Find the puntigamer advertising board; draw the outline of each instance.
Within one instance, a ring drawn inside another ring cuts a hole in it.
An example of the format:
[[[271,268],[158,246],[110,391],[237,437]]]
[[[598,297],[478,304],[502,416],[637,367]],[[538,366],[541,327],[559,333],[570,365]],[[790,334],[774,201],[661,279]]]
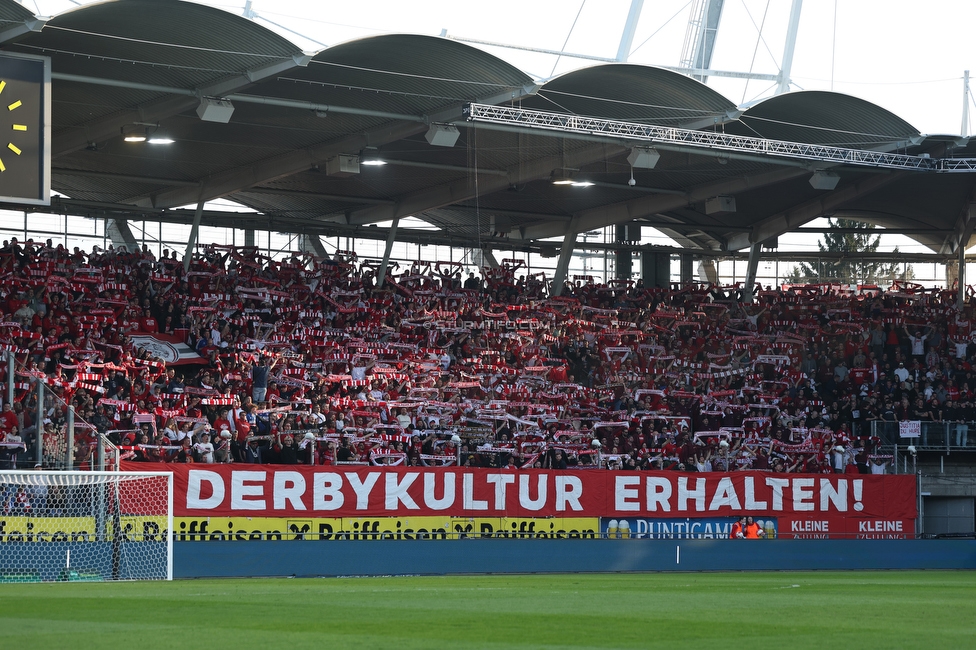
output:
[[[750,472],[694,474],[598,471],[560,472],[540,470],[517,471],[457,468],[314,467],[168,464],[158,468],[175,472],[174,532],[177,540],[250,539],[352,540],[357,539],[443,539],[510,536],[555,538],[622,537],[641,539],[727,537],[733,520],[742,515],[760,520],[768,538],[900,538],[914,536],[917,505],[914,475],[815,475]],[[123,463],[123,468],[145,470],[147,463]]]

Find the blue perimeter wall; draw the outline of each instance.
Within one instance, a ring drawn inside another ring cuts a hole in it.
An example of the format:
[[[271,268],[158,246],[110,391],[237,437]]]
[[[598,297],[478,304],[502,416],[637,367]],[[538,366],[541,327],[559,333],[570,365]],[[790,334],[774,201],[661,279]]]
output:
[[[503,574],[603,572],[906,569],[976,569],[976,540],[763,540],[751,541],[705,540],[490,540],[406,541],[351,541],[319,543],[286,541],[174,542],[174,578],[230,577]]]

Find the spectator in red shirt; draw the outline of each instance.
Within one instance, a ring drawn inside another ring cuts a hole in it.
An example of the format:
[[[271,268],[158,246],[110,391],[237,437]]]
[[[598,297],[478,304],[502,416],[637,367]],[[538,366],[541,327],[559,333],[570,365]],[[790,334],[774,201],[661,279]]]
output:
[[[159,333],[159,325],[156,319],[152,316],[149,307],[143,310],[143,314],[139,319],[138,323],[139,331],[150,333]]]

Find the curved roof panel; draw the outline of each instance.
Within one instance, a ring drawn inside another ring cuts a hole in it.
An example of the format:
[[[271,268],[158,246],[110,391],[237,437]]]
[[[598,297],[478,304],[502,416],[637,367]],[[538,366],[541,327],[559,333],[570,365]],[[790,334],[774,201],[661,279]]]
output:
[[[735,250],[825,214],[852,213],[893,227],[932,228],[931,242],[951,234],[976,188],[974,176],[865,171],[842,165],[832,168],[841,179],[834,193],[813,189],[807,163],[698,148],[662,146],[656,167],[632,169],[626,159],[630,143],[585,134],[571,139],[556,131],[492,129],[463,121],[460,107],[464,102],[502,103],[534,84],[530,76],[491,54],[452,39],[389,33],[339,44],[321,51],[303,68],[298,46],[247,19],[210,7],[177,0],[110,0],[57,15],[39,33],[13,29],[20,41],[3,44],[5,49],[51,56],[53,73],[52,186],[75,200],[98,202],[100,213],[127,219],[132,205],[157,211],[223,196],[262,211],[269,227],[331,232],[383,221],[412,214],[440,226],[440,238],[488,237],[503,242],[542,240],[564,234],[573,217],[584,230],[639,219],[672,233],[687,246]],[[522,104],[540,110],[686,128],[703,128],[736,112],[734,103],[698,81],[661,68],[617,63],[581,69],[551,80]],[[888,110],[837,92],[797,92],[762,101],[724,127],[728,132],[790,141],[893,150],[917,141],[918,131]],[[235,103],[232,118],[226,124],[197,117],[198,93],[228,97]],[[433,146],[423,138],[430,120],[455,122],[460,134],[454,147]],[[972,155],[976,147],[939,137],[907,149],[933,155]],[[169,147],[123,142],[121,133],[128,125],[156,129],[175,140]],[[338,173],[330,162],[340,155],[382,156],[388,165]],[[29,12],[11,0],[0,0],[0,27],[30,20]],[[738,212],[712,216],[704,206],[709,197],[728,194],[737,196]],[[551,172],[570,165],[590,187],[553,186]],[[186,213],[159,214],[165,219],[183,219]],[[239,216],[228,216],[227,224],[240,228]]]
[[[846,147],[871,148],[919,137],[917,129],[893,113],[870,102],[845,94],[822,91],[801,91],[771,97],[746,110],[740,118],[738,124],[731,124],[726,127],[727,132],[779,140]]]
[[[34,18],[34,14],[14,0],[0,0],[0,29],[5,28],[11,24],[23,23],[25,21]]]
[[[175,0],[115,0],[85,6],[60,14],[51,19],[40,33],[31,34],[16,45],[20,50],[52,56],[55,71],[89,75],[156,85],[194,88],[202,83],[293,57],[300,52],[297,46],[254,22],[212,7]]]
[[[420,114],[440,107],[484,99],[532,84],[531,78],[513,66],[484,51],[444,38],[405,34],[389,34],[358,39],[331,47],[318,53],[306,68],[294,70],[262,85],[262,93],[292,99],[398,113]]]
[[[735,109],[735,105],[722,95],[694,79],[662,68],[631,64],[607,64],[582,69],[567,73],[547,82],[535,97],[524,101],[524,106],[536,109],[671,126],[686,125],[709,117],[724,116],[726,112]]]

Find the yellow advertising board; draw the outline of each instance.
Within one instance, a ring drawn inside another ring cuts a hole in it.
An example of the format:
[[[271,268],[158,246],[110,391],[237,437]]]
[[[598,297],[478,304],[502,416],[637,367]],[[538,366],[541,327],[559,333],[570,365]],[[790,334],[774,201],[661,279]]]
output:
[[[50,518],[15,516],[0,517],[0,543],[39,542],[95,541],[96,523],[94,517],[66,517]]]
[[[493,538],[532,539],[579,539],[600,537],[599,518],[459,518],[444,516],[424,516],[401,518],[174,517],[174,541],[331,541],[486,539]],[[96,541],[97,524],[94,517],[0,517],[0,542]],[[128,541],[160,541],[165,538],[166,518],[159,516],[121,516],[118,521],[120,532]],[[110,515],[105,522],[106,542],[114,539],[115,523]]]
[[[0,516],[0,543],[61,542],[89,542],[97,541],[97,523],[94,517],[50,517]],[[123,536],[129,541],[161,541],[166,527],[166,517],[156,516],[120,516],[118,520],[118,526]],[[114,540],[115,520],[110,514],[104,522],[105,531],[103,541],[110,541]]]
[[[203,518],[177,517],[174,521],[175,541],[255,541],[264,540],[305,541],[421,540],[474,539],[492,538],[549,539],[595,538],[599,536],[599,518],[562,518],[556,519],[419,517],[399,518],[272,518],[217,517]]]

